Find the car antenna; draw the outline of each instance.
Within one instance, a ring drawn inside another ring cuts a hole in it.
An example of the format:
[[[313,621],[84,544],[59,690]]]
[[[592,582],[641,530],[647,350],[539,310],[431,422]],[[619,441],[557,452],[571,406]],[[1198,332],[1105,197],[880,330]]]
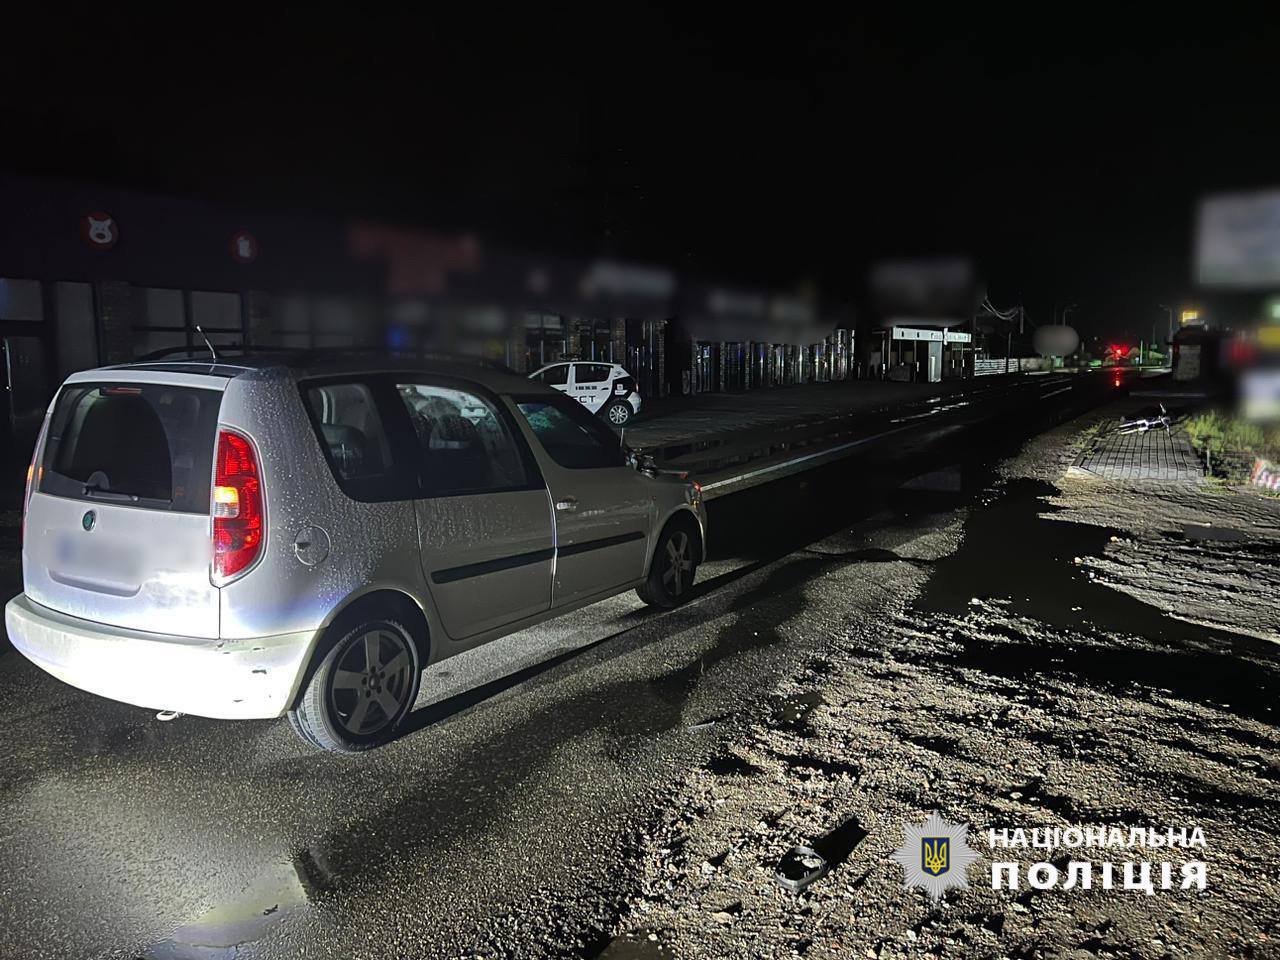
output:
[[[214,347],[206,335],[199,324],[195,324],[195,329],[199,334],[204,342],[214,360],[217,361],[220,359]]]

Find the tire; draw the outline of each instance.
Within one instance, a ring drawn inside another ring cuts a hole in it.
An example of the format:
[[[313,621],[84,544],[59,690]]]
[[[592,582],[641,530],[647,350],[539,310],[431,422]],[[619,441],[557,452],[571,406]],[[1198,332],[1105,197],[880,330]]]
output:
[[[689,523],[669,523],[660,536],[650,566],[646,582],[636,589],[641,600],[648,605],[664,609],[672,609],[686,600],[693,585],[698,563],[698,536]]]
[[[298,718],[298,714],[297,710],[290,710],[287,715],[290,726],[294,733],[307,744],[312,747],[317,749],[321,749],[320,744],[313,739],[308,731],[301,723]]]
[[[295,709],[289,712],[290,724],[299,737],[312,746],[334,752],[355,753],[377,747],[393,739],[416,699],[420,681],[420,667],[416,643],[407,629],[397,621],[376,619],[365,621],[346,633],[329,649],[311,677]]]
[[[624,426],[631,420],[633,413],[630,404],[625,401],[619,400],[608,403],[604,411],[605,417],[612,426]]]

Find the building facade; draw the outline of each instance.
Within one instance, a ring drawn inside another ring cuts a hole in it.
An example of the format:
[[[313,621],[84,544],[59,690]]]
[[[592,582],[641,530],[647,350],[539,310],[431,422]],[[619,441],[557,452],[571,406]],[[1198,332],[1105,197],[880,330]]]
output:
[[[741,291],[681,279],[665,268],[597,259],[571,259],[508,249],[477,237],[302,213],[262,212],[114,189],[11,177],[0,179],[0,331],[6,380],[4,429],[11,460],[25,463],[30,441],[57,384],[71,371],[132,360],[165,349],[249,345],[306,348],[426,349],[491,358],[524,372],[567,356],[621,362],[648,398],[846,379],[857,376],[849,318],[824,317],[816,303],[767,291]]]

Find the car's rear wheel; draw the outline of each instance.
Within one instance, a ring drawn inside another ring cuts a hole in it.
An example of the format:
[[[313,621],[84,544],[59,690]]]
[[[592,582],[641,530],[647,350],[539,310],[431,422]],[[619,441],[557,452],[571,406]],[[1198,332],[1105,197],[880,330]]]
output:
[[[622,400],[617,400],[609,403],[606,408],[605,413],[606,417],[613,426],[623,426],[629,422],[633,414],[630,404]]]
[[[675,607],[685,600],[694,583],[700,547],[692,523],[678,522],[669,523],[663,531],[657,544],[646,581],[637,590],[640,599],[649,605],[667,609]]]
[[[391,620],[368,620],[343,635],[326,654],[312,676],[296,708],[289,715],[291,726],[305,742],[322,749],[338,752],[357,752],[373,748],[392,739],[413,705],[419,687],[420,671],[416,644],[403,625]]]

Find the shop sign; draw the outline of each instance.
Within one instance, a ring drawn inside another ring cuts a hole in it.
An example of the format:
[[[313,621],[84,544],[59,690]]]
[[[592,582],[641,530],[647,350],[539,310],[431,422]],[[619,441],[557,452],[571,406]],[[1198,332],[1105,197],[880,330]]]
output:
[[[82,216],[80,224],[81,236],[85,243],[94,248],[104,250],[113,248],[117,244],[119,237],[119,228],[114,219],[108,212],[94,211]]]
[[[241,230],[232,235],[229,247],[232,258],[238,263],[245,264],[249,263],[256,259],[259,249],[256,239],[247,231]]]

